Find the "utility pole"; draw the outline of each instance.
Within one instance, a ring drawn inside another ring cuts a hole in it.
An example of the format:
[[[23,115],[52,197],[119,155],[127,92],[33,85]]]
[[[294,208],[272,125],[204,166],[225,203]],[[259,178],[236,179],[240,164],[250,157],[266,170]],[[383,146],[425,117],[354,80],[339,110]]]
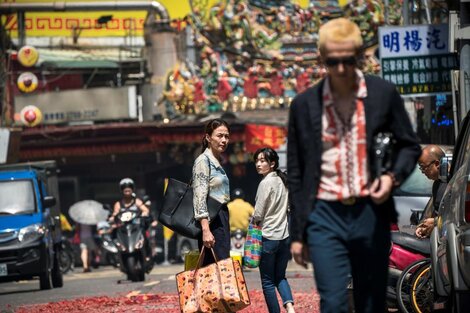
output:
[[[454,52],[458,54],[460,67],[459,68],[458,75],[452,75],[454,110],[456,135],[459,128],[459,125],[470,109],[470,0],[457,0],[453,2],[449,2],[449,44],[450,52]]]
[[[7,95],[8,77],[7,60],[8,36],[2,24],[0,27],[0,127],[4,125],[7,119],[5,115],[7,112]]]
[[[459,14],[460,20],[460,25],[459,30],[457,33],[456,39],[460,39],[459,49],[460,61],[460,98],[462,110],[462,114],[461,119],[463,119],[466,114],[470,109],[470,0],[460,0],[460,10]]]

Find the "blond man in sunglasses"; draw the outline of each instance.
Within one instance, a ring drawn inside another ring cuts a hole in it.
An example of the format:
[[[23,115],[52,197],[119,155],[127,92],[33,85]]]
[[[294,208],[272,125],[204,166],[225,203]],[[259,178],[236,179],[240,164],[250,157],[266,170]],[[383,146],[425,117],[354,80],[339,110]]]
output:
[[[325,65],[328,73],[325,79],[294,98],[290,108],[288,132],[288,184],[292,202],[292,216],[291,251],[297,263],[305,265],[308,257],[312,260],[316,284],[321,298],[320,305],[322,313],[348,313],[347,287],[350,274],[353,278],[355,312],[370,313],[384,312],[390,242],[390,223],[396,220],[397,216],[391,194],[394,187],[399,185],[412,173],[421,151],[401,98],[394,85],[378,77],[365,75],[358,69],[358,61],[362,55],[362,43],[361,33],[357,25],[345,18],[330,20],[320,28],[318,41],[321,60]],[[393,163],[388,171],[378,174],[374,160],[373,137],[382,132],[392,133],[395,141]]]

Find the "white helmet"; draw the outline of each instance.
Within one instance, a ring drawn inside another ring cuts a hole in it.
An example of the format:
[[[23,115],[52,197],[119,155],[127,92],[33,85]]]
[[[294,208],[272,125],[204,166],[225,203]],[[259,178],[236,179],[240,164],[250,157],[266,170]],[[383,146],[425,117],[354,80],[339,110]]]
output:
[[[130,178],[125,178],[121,180],[119,184],[121,190],[125,189],[125,188],[129,187],[134,190],[134,181]]]

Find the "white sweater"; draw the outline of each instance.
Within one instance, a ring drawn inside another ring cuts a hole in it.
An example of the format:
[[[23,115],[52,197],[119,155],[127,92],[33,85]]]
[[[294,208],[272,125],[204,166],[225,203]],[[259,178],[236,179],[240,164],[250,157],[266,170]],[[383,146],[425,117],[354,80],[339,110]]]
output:
[[[253,216],[253,220],[260,223],[262,226],[263,237],[272,240],[281,240],[286,238],[289,236],[288,227],[288,220],[287,216],[288,206],[288,191],[281,179],[276,172],[268,173],[259,184],[256,196],[255,210]]]

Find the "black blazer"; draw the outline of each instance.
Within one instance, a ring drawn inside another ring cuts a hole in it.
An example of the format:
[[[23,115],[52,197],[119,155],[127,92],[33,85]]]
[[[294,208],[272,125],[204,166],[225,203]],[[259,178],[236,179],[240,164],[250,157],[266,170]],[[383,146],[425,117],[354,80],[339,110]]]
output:
[[[288,183],[292,203],[291,236],[292,240],[302,241],[307,220],[315,201],[319,183],[321,171],[322,141],[321,137],[322,127],[322,94],[324,79],[321,82],[295,97],[290,107],[288,131],[288,151],[287,155]],[[373,152],[371,146],[373,137],[380,132],[392,132],[396,141],[394,152],[395,156],[391,171],[395,176],[397,182],[402,182],[413,170],[421,152],[417,137],[413,130],[402,100],[394,85],[376,76],[366,75],[367,96],[364,101],[366,120],[367,146],[369,165],[369,172],[372,179],[375,172],[373,165]],[[392,197],[382,205],[392,221],[396,221],[397,216]]]

